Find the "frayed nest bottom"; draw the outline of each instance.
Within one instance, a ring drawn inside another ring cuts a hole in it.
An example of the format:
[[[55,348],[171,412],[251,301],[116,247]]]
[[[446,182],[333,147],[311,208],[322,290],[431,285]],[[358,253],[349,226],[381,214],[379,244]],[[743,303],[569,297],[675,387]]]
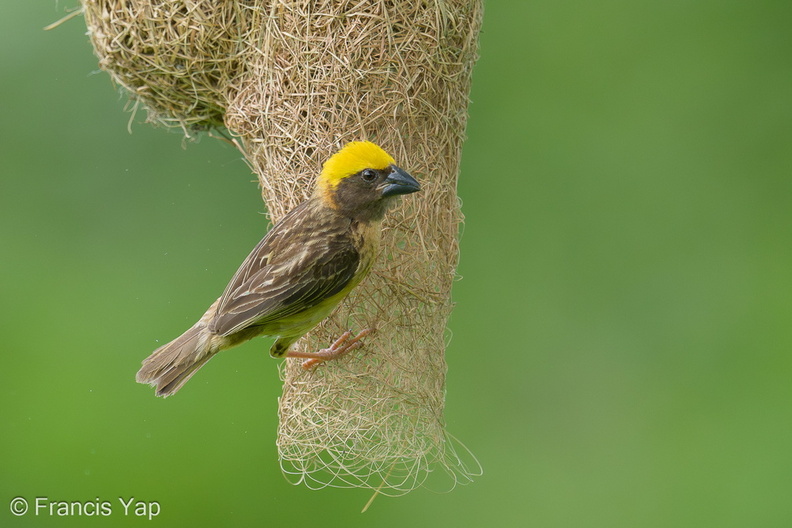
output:
[[[427,415],[428,408],[392,386],[375,386],[378,382],[344,369],[340,377],[346,379],[347,385],[329,384],[310,375],[297,380],[283,368],[280,374],[285,383],[284,395],[280,403],[280,426],[278,432],[278,448],[281,468],[290,482],[316,489],[327,487],[356,488],[370,488],[384,495],[395,496],[403,494],[425,484],[433,472],[443,477],[433,479],[431,487],[439,491],[450,491],[458,484],[466,484],[481,473],[481,466],[467,447],[446,431],[441,417]],[[363,398],[368,400],[365,405],[360,405]]]

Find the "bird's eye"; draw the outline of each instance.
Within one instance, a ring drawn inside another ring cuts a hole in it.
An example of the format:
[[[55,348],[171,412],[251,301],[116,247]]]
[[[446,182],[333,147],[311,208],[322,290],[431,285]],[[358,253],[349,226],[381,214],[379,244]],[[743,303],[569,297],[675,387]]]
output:
[[[376,171],[375,171],[371,169],[366,169],[361,172],[361,176],[364,180],[368,182],[372,182],[376,179],[377,175]]]

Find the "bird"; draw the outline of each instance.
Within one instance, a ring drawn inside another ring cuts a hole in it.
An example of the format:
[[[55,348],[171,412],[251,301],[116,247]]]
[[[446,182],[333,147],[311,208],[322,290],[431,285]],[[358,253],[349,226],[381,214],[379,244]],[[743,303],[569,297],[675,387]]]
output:
[[[311,196],[286,214],[264,237],[244,260],[220,296],[194,325],[174,340],[158,348],[144,361],[136,376],[136,382],[155,386],[157,396],[166,397],[174,394],[204,365],[218,353],[259,336],[277,337],[269,352],[274,358],[291,357],[304,359],[303,367],[309,369],[360,347],[371,330],[366,328],[353,337],[351,330],[344,333],[328,348],[316,351],[294,351],[291,346],[329,315],[333,310],[370,271],[378,251],[383,218],[400,196],[420,191],[421,187],[415,178],[395,164],[395,160],[379,146],[369,141],[352,141],[328,158],[315,181]]]

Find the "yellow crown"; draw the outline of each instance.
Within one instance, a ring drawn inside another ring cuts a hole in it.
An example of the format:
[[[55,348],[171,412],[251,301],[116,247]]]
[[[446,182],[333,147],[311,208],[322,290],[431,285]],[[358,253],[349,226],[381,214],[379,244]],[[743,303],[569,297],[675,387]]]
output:
[[[318,180],[319,184],[324,187],[335,188],[343,179],[367,168],[379,170],[383,170],[396,161],[381,148],[372,142],[364,141],[356,141],[349,143],[331,157],[324,163],[323,168]]]

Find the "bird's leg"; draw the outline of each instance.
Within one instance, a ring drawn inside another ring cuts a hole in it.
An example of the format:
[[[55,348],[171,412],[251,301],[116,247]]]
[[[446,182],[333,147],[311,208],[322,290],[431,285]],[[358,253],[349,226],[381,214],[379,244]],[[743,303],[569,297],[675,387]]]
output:
[[[372,332],[370,329],[364,329],[353,338],[351,330],[344,333],[329,347],[316,352],[302,352],[290,350],[286,355],[287,357],[306,358],[302,365],[303,368],[307,370],[322,362],[335,359],[353,350],[360,348],[363,344],[361,340]]]

